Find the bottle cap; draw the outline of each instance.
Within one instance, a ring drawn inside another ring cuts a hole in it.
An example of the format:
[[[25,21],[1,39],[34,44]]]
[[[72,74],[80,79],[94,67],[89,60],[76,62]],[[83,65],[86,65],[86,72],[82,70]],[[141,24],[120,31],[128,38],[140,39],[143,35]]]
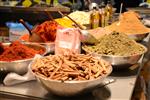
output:
[[[98,4],[96,3],[91,3],[89,6],[89,10],[98,9],[99,9]]]

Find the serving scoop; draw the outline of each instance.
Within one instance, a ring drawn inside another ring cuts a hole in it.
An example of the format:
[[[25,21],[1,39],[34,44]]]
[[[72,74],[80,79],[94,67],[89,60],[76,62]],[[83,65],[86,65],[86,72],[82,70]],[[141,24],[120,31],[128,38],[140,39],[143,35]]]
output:
[[[81,38],[81,42],[84,43],[90,44],[94,44],[98,43],[98,40],[86,30],[80,30],[81,35],[82,34]]]
[[[29,34],[29,41],[32,42],[44,42],[42,38],[37,34],[31,31],[30,29],[26,24],[23,19],[20,19],[19,22],[28,30]]]

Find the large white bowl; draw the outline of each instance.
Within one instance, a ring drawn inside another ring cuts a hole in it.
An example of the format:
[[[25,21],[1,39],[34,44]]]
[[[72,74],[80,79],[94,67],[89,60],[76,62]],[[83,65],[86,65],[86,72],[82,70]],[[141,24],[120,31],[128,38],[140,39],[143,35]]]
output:
[[[110,65],[107,69],[107,73],[95,79],[82,81],[68,81],[54,80],[43,77],[43,76],[33,72],[32,69],[32,65],[31,63],[30,69],[33,74],[37,78],[38,82],[40,82],[43,87],[48,91],[53,94],[61,96],[71,96],[84,93],[88,91],[101,84],[102,84],[103,80],[112,72],[112,66]]]

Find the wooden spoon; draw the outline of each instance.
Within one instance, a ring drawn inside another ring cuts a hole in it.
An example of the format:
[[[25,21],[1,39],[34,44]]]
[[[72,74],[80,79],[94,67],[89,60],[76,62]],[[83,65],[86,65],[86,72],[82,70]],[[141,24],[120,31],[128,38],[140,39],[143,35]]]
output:
[[[56,22],[58,24],[60,24],[56,21],[55,21],[53,17],[50,12],[46,9],[45,8],[45,12],[48,17],[51,21]]]
[[[23,19],[20,19],[19,21],[29,32],[30,36],[29,37],[29,41],[32,42],[43,42],[43,40],[38,34],[34,33],[32,33],[32,32],[28,26],[26,24]]]
[[[54,21],[54,19],[50,13],[46,8],[45,11],[45,12],[50,20]]]
[[[26,24],[23,19],[20,19],[19,21],[28,31],[31,37],[32,33],[30,29]]]

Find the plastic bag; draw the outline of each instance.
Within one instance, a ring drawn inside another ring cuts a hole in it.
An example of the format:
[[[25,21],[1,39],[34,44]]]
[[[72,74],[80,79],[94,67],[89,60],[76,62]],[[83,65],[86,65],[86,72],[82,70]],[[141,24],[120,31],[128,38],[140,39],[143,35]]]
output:
[[[78,29],[74,28],[60,28],[62,29],[58,29],[57,31],[55,43],[55,54],[67,54],[71,52],[76,53],[80,53],[81,49],[80,51],[80,34]]]

